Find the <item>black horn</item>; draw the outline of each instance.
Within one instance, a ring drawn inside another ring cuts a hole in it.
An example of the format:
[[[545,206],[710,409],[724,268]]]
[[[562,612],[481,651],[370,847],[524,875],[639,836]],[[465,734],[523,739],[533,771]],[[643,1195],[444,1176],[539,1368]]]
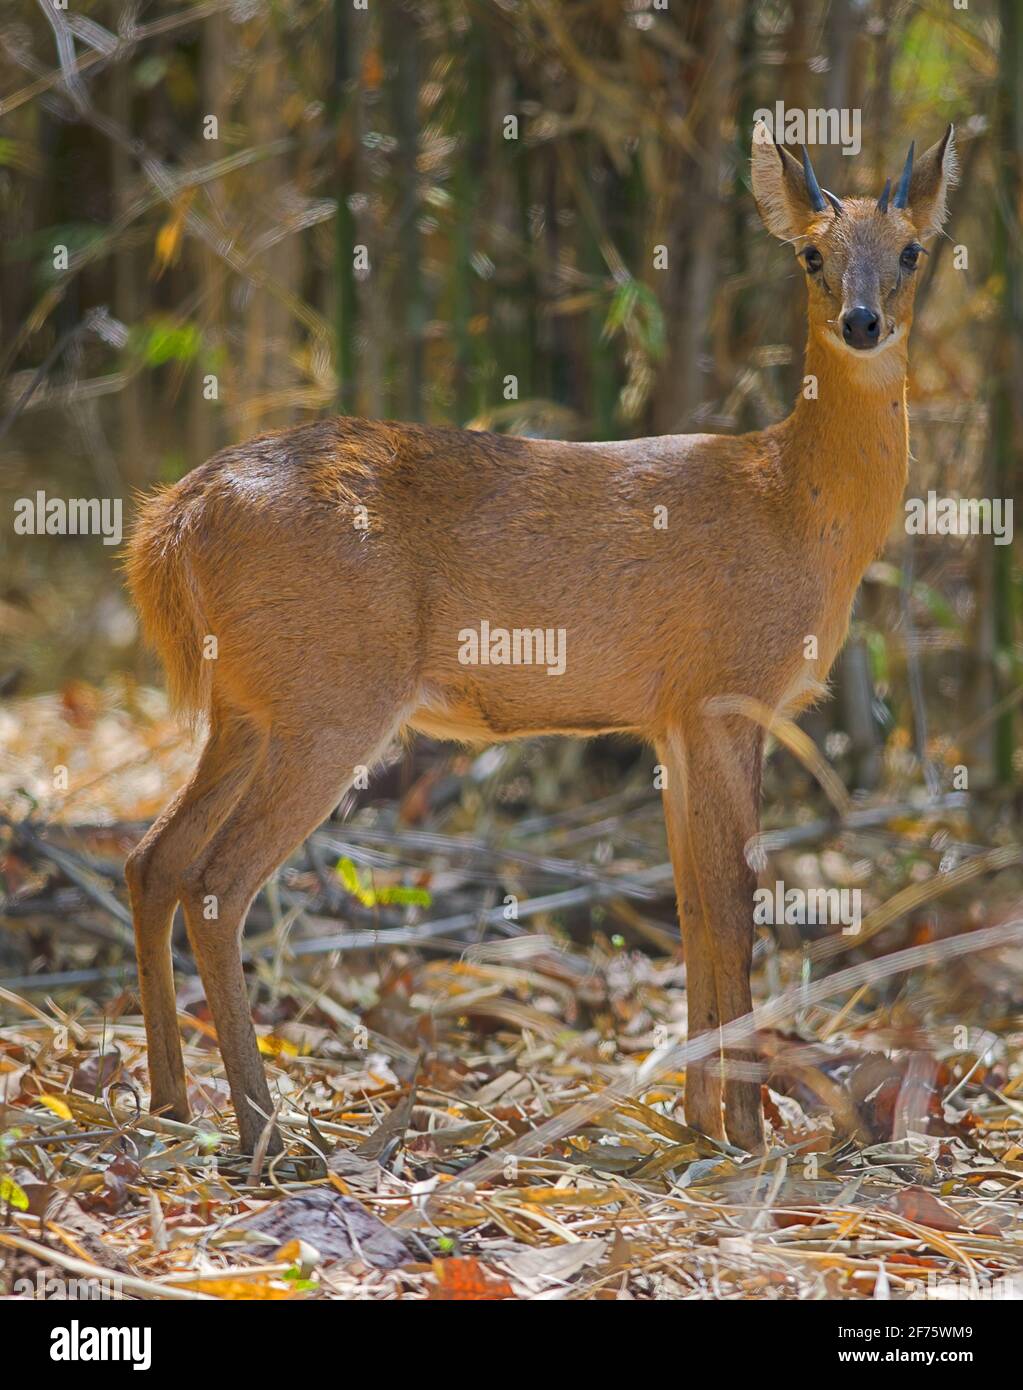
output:
[[[803,146],[802,151],[804,175],[811,205],[816,212],[827,210],[828,204],[822,193],[805,146]]]
[[[915,142],[910,145],[903,172],[893,199],[893,207],[904,209],[908,207],[909,193],[913,167]]]
[[[841,217],[843,210],[843,206],[840,200],[833,193],[826,189],[822,189],[823,193],[833,207],[836,217]]]
[[[891,186],[891,179],[887,178],[884,189],[877,203],[877,210],[882,213],[887,213],[888,209]]]

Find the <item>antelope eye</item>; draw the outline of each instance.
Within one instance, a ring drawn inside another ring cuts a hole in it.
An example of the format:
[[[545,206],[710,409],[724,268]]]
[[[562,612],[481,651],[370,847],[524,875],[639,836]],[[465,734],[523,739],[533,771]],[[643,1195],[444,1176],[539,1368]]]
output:
[[[817,273],[822,267],[823,261],[820,253],[817,248],[811,246],[805,249],[802,254],[808,273]]]
[[[914,244],[909,244],[902,252],[900,258],[900,265],[904,270],[911,271],[916,268],[922,248]]]

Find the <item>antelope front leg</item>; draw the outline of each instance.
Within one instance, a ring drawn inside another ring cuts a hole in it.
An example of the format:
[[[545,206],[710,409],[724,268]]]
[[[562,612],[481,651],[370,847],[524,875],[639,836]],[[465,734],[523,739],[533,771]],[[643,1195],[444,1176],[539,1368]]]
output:
[[[737,719],[707,718],[687,734],[684,749],[686,821],[690,851],[701,909],[712,952],[719,1020],[722,1026],[752,1011],[750,980],[753,938],[753,897],[757,877],[745,858],[745,849],[757,826],[762,737],[759,729]],[[740,1074],[729,1074],[728,1060],[743,1070],[757,1063],[757,1052],[747,1047],[726,1047],[725,1120],[729,1140],[753,1153],[763,1150],[764,1134],[759,1081]]]
[[[704,918],[694,871],[689,851],[685,797],[685,771],[681,741],[677,736],[658,749],[658,755],[664,770],[663,805],[685,955],[688,1032],[689,1041],[711,1032],[719,1034],[719,1021],[713,947]],[[725,1140],[722,1112],[721,1056],[719,1047],[709,1057],[691,1062],[686,1067],[685,1109],[686,1123],[715,1139]]]

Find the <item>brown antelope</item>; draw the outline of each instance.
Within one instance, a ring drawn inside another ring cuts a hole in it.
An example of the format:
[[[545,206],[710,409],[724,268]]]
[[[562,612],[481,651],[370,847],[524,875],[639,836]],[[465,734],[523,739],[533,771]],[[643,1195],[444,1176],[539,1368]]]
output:
[[[629,733],[653,745],[665,778],[664,808],[685,946],[690,1038],[749,1012],[754,873],[743,850],[757,827],[763,725],[737,712],[736,698],[791,715],[817,696],[844,638],[858,581],[887,538],[907,477],[906,369],[920,241],[940,230],[956,165],[951,129],[876,199],[823,194],[805,152],[801,165],[758,125],[752,149],[752,189],[766,229],[792,247],[808,285],[807,386],[785,421],[739,437],[698,434],[586,445],[345,418],[302,425],[225,450],[144,504],[128,549],[127,576],[147,634],[160,653],[176,705],[209,721],[209,737],[192,778],[127,859],[154,1108],[183,1121],[188,1113],[170,950],[172,914],[180,901],[217,1032],[244,1150],[265,1137],[273,1106],[253,1030],[240,954],[242,924],[258,888],[337,804],[355,776],[405,728],[471,744],[545,734]],[[684,1107],[690,1124],[754,1151],[764,1143],[760,1093],[748,1066],[725,1067],[719,1053],[688,1071]]]

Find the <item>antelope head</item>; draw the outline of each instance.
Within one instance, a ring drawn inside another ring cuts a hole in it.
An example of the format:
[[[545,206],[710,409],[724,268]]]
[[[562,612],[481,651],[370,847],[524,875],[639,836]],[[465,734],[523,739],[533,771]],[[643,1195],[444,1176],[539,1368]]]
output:
[[[769,232],[792,246],[808,282],[808,312],[811,335],[838,351],[871,359],[907,337],[912,321],[917,269],[928,250],[922,243],[939,232],[945,219],[947,191],[955,181],[958,166],[952,125],[938,142],[918,158],[912,144],[893,190],[890,178],[877,198],[849,197],[841,199],[820,187],[805,147],[800,161],[775,142],[761,121],[753,132],[752,189],[762,219]]]

